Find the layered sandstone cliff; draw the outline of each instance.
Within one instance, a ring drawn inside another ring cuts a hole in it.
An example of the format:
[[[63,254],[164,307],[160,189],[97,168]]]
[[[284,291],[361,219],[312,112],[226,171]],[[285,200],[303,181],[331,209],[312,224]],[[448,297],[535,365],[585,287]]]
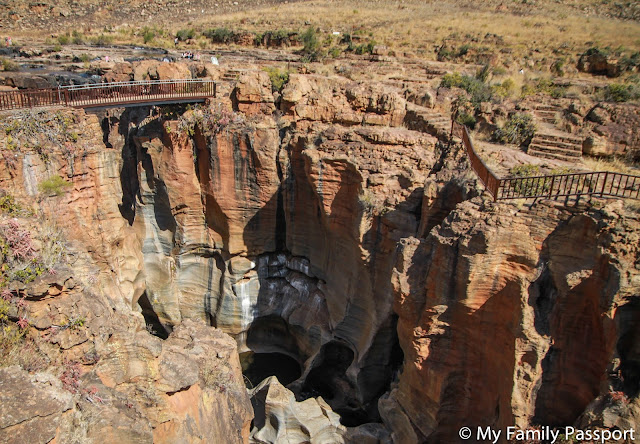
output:
[[[26,295],[26,317],[36,330],[35,344],[50,343],[48,374],[64,374],[63,362],[76,363],[88,352],[97,355],[80,369],[75,405],[54,381],[43,389],[40,377],[22,375],[28,390],[59,401],[47,407],[58,423],[67,425],[45,435],[61,439],[80,427],[86,440],[104,433],[122,418],[124,436],[136,442],[214,442],[217,435],[239,442],[248,440],[251,414],[241,375],[237,351],[288,357],[298,369],[288,387],[299,400],[323,396],[304,405],[313,412],[312,428],[298,415],[290,394],[275,382],[259,387],[253,395],[274,400],[261,414],[282,419],[286,425],[254,421],[253,440],[286,439],[288,428],[352,439],[404,442],[450,442],[461,425],[562,425],[576,422],[606,427],[635,424],[637,382],[634,326],[638,283],[637,218],[616,204],[566,207],[548,202],[525,207],[491,202],[485,198],[459,147],[447,144],[441,131],[412,123],[418,111],[409,112],[400,90],[314,75],[293,75],[281,93],[273,93],[267,74],[250,70],[213,101],[195,108],[127,108],[94,112],[58,110],[8,115],[12,138],[4,140],[0,187],[66,232],[73,254],[52,275],[27,283],[11,283],[12,296]],[[63,135],[40,140],[18,126],[32,120]],[[59,194],[42,192],[41,182],[56,174],[72,184]],[[625,411],[616,410],[610,393],[624,393]],[[106,408],[114,415],[94,418],[91,408]],[[95,394],[109,394],[109,403],[96,402]],[[2,428],[20,427],[21,420],[4,422]],[[4,370],[8,387],[17,370]],[[340,414],[347,429],[337,424],[332,409]],[[24,215],[25,223],[33,223],[33,215]]]

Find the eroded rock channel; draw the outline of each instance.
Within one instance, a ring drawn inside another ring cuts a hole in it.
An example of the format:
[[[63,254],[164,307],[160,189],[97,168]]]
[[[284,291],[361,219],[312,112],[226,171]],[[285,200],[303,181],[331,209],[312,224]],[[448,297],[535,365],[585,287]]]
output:
[[[164,338],[185,318],[199,318],[235,337],[250,386],[273,374],[293,391],[299,401],[321,395],[350,427],[381,420],[376,404],[399,370],[402,360],[391,303],[390,275],[393,267],[389,231],[414,232],[419,224],[421,200],[414,191],[420,185],[409,177],[422,161],[423,152],[431,152],[436,139],[416,134],[399,146],[414,158],[396,155],[398,176],[391,179],[404,196],[406,209],[389,218],[395,226],[387,225],[373,207],[377,202],[362,202],[368,174],[382,176],[379,160],[370,157],[370,148],[385,149],[410,133],[397,128],[395,135],[361,128],[356,131],[339,126],[273,117],[274,106],[267,78],[256,74],[239,83],[235,92],[236,108],[243,108],[245,90],[260,97],[259,103],[247,103],[244,115],[227,109],[224,102],[190,112],[182,108],[153,110],[112,111],[100,116],[104,138],[123,153],[121,214],[136,232],[141,249],[140,266],[131,295],[132,306],[141,310],[151,331]],[[388,120],[403,109],[393,95],[381,95],[369,114]],[[352,157],[336,152],[351,137]],[[344,95],[345,107],[356,113],[348,98],[362,100],[359,94]],[[388,137],[387,143],[374,146],[378,137]]]
[[[517,426],[578,424],[587,427],[630,427],[637,416],[638,334],[638,218],[616,201],[566,206],[554,201],[521,206],[491,202],[469,169],[463,150],[422,118],[420,107],[406,102],[402,92],[390,87],[376,87],[339,77],[293,74],[282,91],[274,94],[266,72],[248,71],[227,92],[199,107],[172,106],[61,112],[83,130],[78,143],[83,152],[54,149],[46,157],[27,149],[2,171],[1,184],[26,200],[37,195],[37,183],[56,170],[74,184],[66,194],[47,197],[40,211],[69,232],[75,248],[76,283],[63,268],[23,289],[34,325],[52,344],[61,344],[58,359],[83,363],[74,387],[77,405],[55,383],[48,390],[38,378],[24,379],[30,391],[60,402],[49,414],[61,428],[49,427],[44,435],[62,440],[78,432],[85,443],[103,441],[106,429],[115,442],[199,442],[203,437],[224,436],[231,442],[307,442],[454,442],[461,425]],[[96,392],[110,399],[101,416],[94,413]],[[87,329],[59,328],[63,314]]]

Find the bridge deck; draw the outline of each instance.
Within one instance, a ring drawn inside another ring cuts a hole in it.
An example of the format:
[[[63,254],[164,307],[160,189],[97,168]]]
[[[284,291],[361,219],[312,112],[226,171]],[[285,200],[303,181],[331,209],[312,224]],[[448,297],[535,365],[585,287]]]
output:
[[[216,83],[210,80],[192,79],[179,79],[177,80],[151,81],[121,82],[76,86],[68,86],[57,88],[14,91],[0,93],[0,110],[7,110],[59,105],[81,108],[124,106],[138,106],[146,104],[158,104],[200,102],[210,97],[215,97],[216,91]]]

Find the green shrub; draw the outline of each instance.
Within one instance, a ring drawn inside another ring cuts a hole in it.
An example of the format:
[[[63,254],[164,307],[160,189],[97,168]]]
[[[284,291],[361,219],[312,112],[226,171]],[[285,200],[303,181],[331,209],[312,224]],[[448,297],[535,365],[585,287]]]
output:
[[[503,99],[507,98],[512,96],[515,90],[515,82],[511,78],[507,78],[501,83],[493,85],[492,89],[495,95]]]
[[[64,34],[57,36],[57,40],[60,45],[67,45],[70,43],[70,39],[69,35],[65,34]]]
[[[330,57],[335,58],[339,57],[341,55],[342,51],[339,47],[332,47],[329,51],[328,53]]]
[[[2,65],[4,71],[18,71],[21,67],[16,63],[11,60],[6,58],[0,57],[0,65]]]
[[[475,78],[484,83],[488,80],[489,75],[491,74],[491,70],[489,65],[485,64],[483,67],[476,72]]]
[[[20,205],[16,201],[14,197],[10,194],[5,194],[0,197],[0,210],[7,213],[12,214],[18,213],[21,209]]]
[[[266,31],[266,32],[257,34],[254,39],[254,43],[258,46],[264,45],[268,47],[271,46],[277,46],[290,45],[292,39],[297,40],[297,32],[291,31],[284,29],[280,29],[273,31]]]
[[[454,60],[463,57],[468,54],[469,50],[473,47],[469,44],[464,44],[457,49],[451,48],[444,43],[438,50],[437,56],[437,60],[440,61]]]
[[[71,38],[72,43],[77,45],[81,45],[85,43],[85,38],[83,34],[75,30],[72,33],[72,40]]]
[[[268,73],[271,82],[273,91],[281,91],[286,83],[288,83],[289,79],[289,71],[283,69],[272,67],[267,67],[263,69]]]
[[[504,127],[495,130],[492,135],[493,140],[500,143],[510,143],[522,146],[527,146],[535,134],[536,128],[530,115],[522,113],[517,113],[510,116]]]
[[[226,28],[214,28],[204,31],[203,35],[214,43],[228,44],[233,42],[236,36],[235,32],[230,29]]]
[[[309,61],[314,61],[319,59],[321,55],[321,46],[317,31],[314,27],[310,26],[303,34],[302,32],[301,38],[303,45],[302,53],[306,55]]]
[[[564,69],[565,63],[565,59],[563,58],[555,61],[551,66],[551,70],[555,75],[560,76],[564,76],[565,72]]]
[[[516,182],[512,185],[514,190],[521,195],[529,195],[534,193],[545,192],[549,192],[549,183],[542,177],[538,178],[531,178]],[[523,164],[511,168],[510,172],[513,177],[517,177],[526,178],[540,175],[540,170],[537,165],[529,164]]]
[[[176,33],[176,37],[181,41],[184,41],[195,38],[195,30],[193,29],[181,29]]]
[[[605,100],[612,102],[625,102],[636,99],[640,98],[640,89],[630,84],[622,84],[615,83],[607,85],[605,89]]]
[[[566,88],[555,85],[552,80],[545,78],[540,78],[536,80],[535,87],[535,92],[537,92],[550,95],[554,98],[560,98],[565,96],[566,92]]]
[[[474,129],[477,122],[475,116],[467,112],[463,111],[461,112],[460,112],[456,118],[457,122],[466,126],[470,128],[470,129]]]
[[[59,196],[63,194],[66,188],[70,187],[72,184],[66,181],[58,175],[54,175],[49,178],[41,182],[38,186],[39,191],[43,194],[48,195],[55,195]]]
[[[111,45],[113,41],[113,37],[104,34],[100,34],[100,35],[91,39],[91,43],[95,46],[106,46]]]
[[[471,102],[476,108],[481,104],[479,103],[490,101],[493,95],[492,88],[480,80],[472,76],[464,75],[463,76],[456,72],[449,74],[445,74],[441,80],[440,87],[450,88],[455,87],[461,88],[471,95]]]
[[[636,52],[630,55],[626,55],[622,56],[619,62],[622,71],[630,71],[636,68],[640,67],[640,52]]]
[[[355,45],[354,52],[358,55],[367,54],[373,54],[373,50],[376,43],[375,41],[370,41],[370,42],[356,46]]]
[[[494,67],[492,72],[494,76],[501,76],[507,74],[507,69],[502,66],[498,66]]]
[[[151,42],[156,37],[155,32],[150,29],[146,28],[143,33],[143,40],[145,44],[147,44]]]
[[[531,164],[525,164],[521,165],[517,165],[510,169],[510,174],[515,177],[528,177],[540,175],[540,170],[539,166]]]

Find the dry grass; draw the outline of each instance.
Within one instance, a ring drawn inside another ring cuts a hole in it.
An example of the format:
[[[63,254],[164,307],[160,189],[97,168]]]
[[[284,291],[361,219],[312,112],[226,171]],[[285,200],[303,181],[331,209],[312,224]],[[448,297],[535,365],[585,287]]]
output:
[[[558,2],[554,0],[538,0],[534,2],[505,2],[497,0],[485,0],[481,2],[466,0],[421,1],[407,0],[401,3],[389,0],[373,1],[354,0],[341,2],[322,0],[284,3],[254,8],[250,2],[242,2],[243,11],[222,13],[209,4],[201,13],[176,22],[174,13],[168,17],[154,17],[153,27],[142,27],[141,22],[133,21],[133,25],[120,25],[116,28],[93,27],[93,31],[78,29],[94,39],[103,34],[117,43],[143,44],[144,33],[152,31],[155,37],[147,43],[151,46],[173,47],[172,37],[178,30],[192,28],[200,32],[212,28],[224,28],[260,32],[283,29],[301,31],[310,25],[320,28],[323,37],[330,37],[333,31],[348,33],[389,46],[400,55],[404,52],[427,59],[435,59],[437,47],[445,43],[452,45],[469,44],[474,51],[486,51],[499,55],[505,65],[517,71],[525,59],[549,65],[559,57],[573,57],[592,46],[616,48],[622,46],[636,52],[640,46],[640,24],[636,21],[622,21],[599,15],[614,10],[614,6],[603,0],[584,0],[568,2]],[[199,37],[192,47],[209,50],[212,46],[205,38]],[[42,38],[33,30],[21,33],[31,39]]]
[[[625,174],[640,175],[640,168],[638,165],[627,162],[619,158],[599,158],[584,156],[583,161],[587,168],[593,171],[603,171],[623,173]]]
[[[560,48],[581,48],[591,46],[618,46],[637,47],[640,43],[640,24],[633,22],[627,22],[601,17],[588,17],[579,9],[548,0],[541,0],[532,5],[512,5],[505,2],[507,10],[498,10],[499,2],[441,1],[437,2],[407,1],[400,3],[393,1],[368,2],[364,1],[329,2],[325,1],[291,3],[218,16],[213,19],[205,17],[194,23],[199,26],[241,28],[261,31],[278,28],[303,29],[308,22],[328,33],[335,31],[354,33],[359,31],[369,34],[378,42],[396,48],[406,48],[428,56],[434,53],[434,46],[442,43],[446,38],[469,39],[482,39],[487,33],[501,36],[505,46],[509,46],[515,53],[527,54],[536,49],[547,52]],[[584,1],[580,4],[597,4],[597,1]]]

